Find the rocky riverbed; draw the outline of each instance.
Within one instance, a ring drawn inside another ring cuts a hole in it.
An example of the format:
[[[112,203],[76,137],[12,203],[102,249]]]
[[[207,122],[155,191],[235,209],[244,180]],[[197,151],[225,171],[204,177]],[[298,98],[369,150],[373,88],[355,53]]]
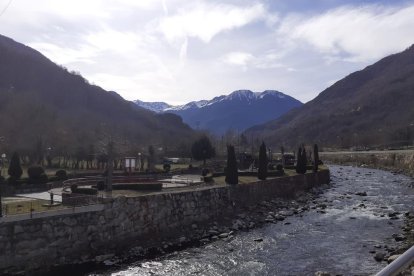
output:
[[[413,180],[405,176],[377,170],[336,166],[331,166],[332,186],[325,186],[300,195],[294,200],[286,200],[276,199],[264,202],[243,211],[233,218],[224,218],[209,225],[193,225],[193,235],[181,237],[174,241],[167,241],[159,247],[150,249],[134,248],[123,256],[99,256],[96,261],[104,266],[94,267],[94,272],[88,275],[254,275],[371,275],[379,271],[406,248],[412,242],[413,232],[414,210],[413,206],[414,198]]]

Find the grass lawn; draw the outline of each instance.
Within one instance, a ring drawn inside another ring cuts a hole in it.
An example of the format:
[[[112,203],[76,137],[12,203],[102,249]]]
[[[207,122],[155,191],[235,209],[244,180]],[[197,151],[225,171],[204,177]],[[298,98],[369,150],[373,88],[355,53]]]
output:
[[[255,176],[239,176],[239,184],[245,184],[259,181],[259,179]],[[215,184],[220,185],[226,185],[225,180],[225,176],[220,176],[222,177],[215,177],[214,180]],[[299,174],[294,170],[286,169],[285,169],[285,173],[283,177],[290,176],[294,176]],[[324,165],[320,165],[322,166],[319,166],[319,170],[326,170],[329,168],[328,167]],[[307,170],[307,173],[313,172],[311,170]],[[270,177],[267,179],[271,179],[276,177]]]
[[[255,182],[259,181],[257,177],[253,176],[239,176],[239,184],[245,184],[253,182]],[[214,179],[214,183],[218,185],[226,185],[225,180],[225,176],[221,176],[219,177],[215,177]]]
[[[50,201],[44,200],[33,199],[33,200],[22,198],[15,197],[9,198],[11,197],[2,198],[2,206],[4,215],[13,215],[30,213],[31,208],[33,212],[39,212],[65,208],[67,207],[60,205],[51,207],[43,206],[42,205],[50,203]]]

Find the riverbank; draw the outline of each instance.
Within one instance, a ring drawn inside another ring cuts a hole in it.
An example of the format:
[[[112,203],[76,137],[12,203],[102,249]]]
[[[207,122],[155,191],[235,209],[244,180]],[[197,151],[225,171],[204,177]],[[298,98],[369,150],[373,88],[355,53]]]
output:
[[[93,271],[93,275],[102,273],[108,276],[112,271],[116,271],[132,263],[148,260],[153,260],[169,254],[183,250],[205,246],[213,242],[221,241],[227,243],[231,242],[238,234],[254,230],[270,224],[278,224],[289,225],[288,218],[295,216],[300,216],[305,212],[311,209],[315,209],[322,213],[325,212],[326,204],[321,202],[316,201],[323,192],[330,187],[327,183],[318,187],[315,187],[308,191],[298,192],[294,199],[278,198],[270,200],[264,200],[257,204],[244,208],[240,209],[238,213],[231,216],[220,218],[207,224],[192,224],[193,232],[174,239],[163,241],[160,245],[152,247],[134,247],[127,251],[117,255],[110,254],[97,257],[95,263],[90,263],[85,266],[79,266],[75,268],[79,274],[87,274]],[[47,275],[73,275],[73,270],[67,274],[67,267],[60,267],[51,271]],[[254,241],[258,243],[263,242],[263,238],[258,238]]]
[[[366,167],[384,170],[406,175],[414,178],[414,153],[411,149],[406,151],[399,151],[395,152],[391,151],[379,152],[351,152],[329,153],[321,154],[321,156],[326,163],[329,163],[341,165],[349,165],[362,167]],[[393,238],[401,242],[396,249],[383,248],[382,252],[378,247],[375,254],[374,258],[379,261],[385,261],[390,263],[407,250],[414,245],[414,211],[404,213],[404,226],[402,227],[403,235],[397,235]],[[400,275],[412,275],[414,272],[414,264],[413,264]],[[391,218],[398,214],[391,214]]]
[[[400,151],[386,151],[364,152],[334,152],[320,153],[322,161],[323,159],[325,163],[331,164],[346,165],[359,166],[385,170],[403,174],[414,177],[414,152],[411,150],[404,151],[402,150]]]
[[[230,224],[228,230],[222,229],[218,221],[219,234],[214,234],[219,238],[210,238],[207,244],[202,243],[153,258],[132,260],[124,264],[120,263],[110,269],[94,271],[88,275],[123,275],[127,276],[138,275],[314,275],[318,272],[325,271],[331,275],[373,275],[386,266],[388,257],[397,254],[402,241],[405,214],[413,211],[414,190],[410,187],[411,179],[402,175],[376,170],[352,167],[330,166],[332,181],[328,189],[312,189],[312,194],[303,198],[301,194],[288,209],[280,209],[270,201],[252,207],[250,212],[241,213],[243,222],[249,223],[250,217],[262,219],[262,223],[251,229],[242,229],[226,237],[220,238],[221,230],[233,232]],[[383,261],[376,261],[375,256],[385,252]],[[292,201],[288,199],[279,203],[283,206]],[[286,215],[283,220],[276,220],[279,214]],[[213,225],[206,230],[215,230]],[[269,214],[270,221],[265,222]]]
[[[1,273],[38,272],[43,275],[55,267],[73,264],[103,263],[110,264],[126,256],[147,256],[158,254],[197,242],[201,243],[220,238],[225,238],[232,235],[231,231],[253,227],[259,222],[246,214],[246,221],[242,218],[244,210],[258,209],[263,216],[265,210],[258,206],[263,205],[273,207],[271,201],[279,198],[292,199],[296,195],[329,182],[329,170],[325,169],[315,173],[282,177],[245,184],[226,186],[197,187],[177,192],[166,192],[136,197],[119,197],[100,205],[96,210],[56,216],[10,221],[0,220],[0,245],[4,250],[0,252],[0,269]],[[282,220],[283,213],[266,214],[265,220],[269,223],[276,220]],[[283,206],[287,203],[276,200],[274,204]],[[227,225],[221,229],[219,225]]]

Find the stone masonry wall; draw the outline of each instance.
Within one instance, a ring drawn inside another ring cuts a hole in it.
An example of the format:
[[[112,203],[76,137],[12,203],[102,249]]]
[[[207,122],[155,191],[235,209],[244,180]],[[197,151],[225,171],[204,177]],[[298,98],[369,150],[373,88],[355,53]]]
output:
[[[309,189],[315,186],[329,182],[329,170],[324,170],[315,174],[311,173],[290,177],[286,177],[233,186],[216,186],[199,188],[183,191],[167,193],[160,193],[137,197],[119,197],[105,204],[102,210],[80,213],[8,222],[0,220],[0,273],[10,271],[34,271],[38,269],[46,269],[53,265],[60,265],[90,261],[99,255],[122,252],[134,246],[140,246],[147,247],[160,245],[162,240],[170,238],[176,238],[190,231],[193,223],[203,224],[213,220],[219,220],[228,215],[234,214],[241,208],[275,197],[293,197],[296,192]]]

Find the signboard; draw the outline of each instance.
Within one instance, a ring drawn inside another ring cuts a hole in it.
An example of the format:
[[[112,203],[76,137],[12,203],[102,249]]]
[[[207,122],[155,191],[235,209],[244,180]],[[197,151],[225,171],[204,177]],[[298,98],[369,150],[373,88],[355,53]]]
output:
[[[125,157],[125,168],[135,168],[136,164],[136,158],[134,157]]]

